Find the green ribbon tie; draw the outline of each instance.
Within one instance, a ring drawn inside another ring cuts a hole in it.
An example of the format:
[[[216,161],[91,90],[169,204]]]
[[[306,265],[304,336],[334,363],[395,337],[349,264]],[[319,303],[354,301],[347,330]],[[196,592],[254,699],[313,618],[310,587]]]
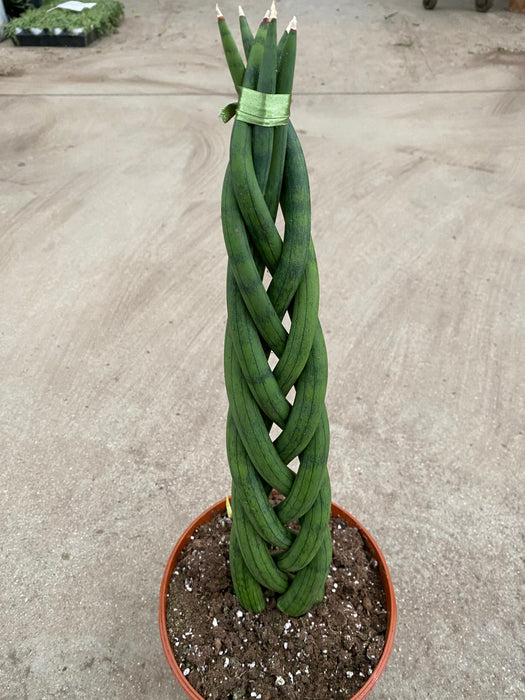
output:
[[[221,111],[220,116],[224,122],[228,121],[235,115],[238,120],[260,126],[271,127],[282,126],[288,123],[290,112],[291,94],[269,94],[246,88],[242,88],[240,94],[240,99],[238,103],[232,103],[228,105]]]

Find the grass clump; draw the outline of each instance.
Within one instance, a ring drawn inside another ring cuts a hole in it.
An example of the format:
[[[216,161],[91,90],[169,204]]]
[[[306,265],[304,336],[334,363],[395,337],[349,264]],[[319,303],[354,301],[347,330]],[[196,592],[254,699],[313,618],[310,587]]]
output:
[[[102,36],[111,33],[118,25],[124,13],[124,5],[117,0],[97,0],[96,5],[92,8],[77,12],[61,9],[54,10],[50,12],[48,10],[60,3],[60,0],[49,0],[40,7],[28,10],[18,17],[11,20],[4,28],[6,36],[16,41],[17,30],[29,31],[32,27],[52,32],[56,29],[60,29],[64,32],[71,33],[75,30],[82,29],[86,34],[92,31],[96,32],[97,36]]]

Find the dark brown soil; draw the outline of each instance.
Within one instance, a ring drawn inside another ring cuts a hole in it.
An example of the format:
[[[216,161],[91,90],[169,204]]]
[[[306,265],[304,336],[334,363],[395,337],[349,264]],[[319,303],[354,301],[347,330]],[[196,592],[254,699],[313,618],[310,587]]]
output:
[[[333,698],[351,698],[364,683],[378,663],[384,645],[387,617],[384,591],[377,565],[358,531],[339,518],[332,518],[333,559],[324,602],[300,618],[289,618],[276,608],[274,595],[267,592],[268,608],[257,615],[242,610],[234,594],[229,572],[228,551],[231,522],[226,516],[216,516],[211,522],[198,528],[189,544],[183,551],[170,583],[167,616],[168,635],[177,661],[191,685],[205,698],[213,700],[238,700],[245,699],[267,700],[302,697],[309,700],[329,700]]]

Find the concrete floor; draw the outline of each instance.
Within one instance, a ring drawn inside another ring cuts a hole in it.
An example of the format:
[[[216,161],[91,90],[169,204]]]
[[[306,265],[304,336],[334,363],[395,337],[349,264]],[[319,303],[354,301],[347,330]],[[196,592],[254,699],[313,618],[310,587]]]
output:
[[[0,331],[1,567],[0,696],[2,700],[82,698],[182,699],[163,657],[157,629],[158,588],[166,559],[181,531],[203,508],[230,492],[224,442],[226,402],[222,373],[225,266],[219,203],[230,130],[216,115],[234,97],[219,45],[213,5],[163,0],[129,0],[120,32],[85,49],[23,49],[0,43]],[[313,229],[321,276],[321,313],[331,365],[327,402],[332,434],[330,465],[334,500],[351,511],[375,535],[389,563],[398,596],[399,621],[395,648],[385,674],[371,696],[375,700],[524,698],[520,628],[523,621],[520,537],[523,516],[525,293],[525,15],[510,14],[501,0],[488,15],[475,13],[473,0],[439,0],[436,11],[426,12],[416,0],[296,2],[277,3],[282,25],[299,15],[299,51],[293,115],[309,164],[313,202]],[[252,27],[264,13],[265,3],[245,2]],[[232,26],[236,25],[236,4],[225,1],[223,9]]]

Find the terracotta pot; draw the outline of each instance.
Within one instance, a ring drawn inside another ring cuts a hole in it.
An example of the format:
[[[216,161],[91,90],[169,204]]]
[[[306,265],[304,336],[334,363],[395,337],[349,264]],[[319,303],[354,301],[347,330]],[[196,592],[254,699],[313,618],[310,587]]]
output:
[[[188,527],[180,537],[168,560],[161,583],[159,611],[159,623],[161,639],[164,652],[169,665],[178,683],[191,700],[205,700],[202,696],[192,687],[183,674],[175,658],[168,638],[166,622],[167,595],[171,578],[179,557],[197,527],[210,521],[215,515],[224,513],[226,509],[226,499],[222,499],[199,515]],[[397,610],[393,586],[386,562],[382,553],[375,541],[364,527],[349,513],[332,502],[331,512],[333,516],[338,516],[345,520],[350,526],[358,529],[378,563],[381,577],[386,596],[386,604],[388,615],[384,649],[377,666],[362,688],[349,700],[363,700],[370,692],[383,672],[393,647],[397,615]]]
[[[513,12],[524,13],[525,13],[525,0],[509,0],[509,11]]]

